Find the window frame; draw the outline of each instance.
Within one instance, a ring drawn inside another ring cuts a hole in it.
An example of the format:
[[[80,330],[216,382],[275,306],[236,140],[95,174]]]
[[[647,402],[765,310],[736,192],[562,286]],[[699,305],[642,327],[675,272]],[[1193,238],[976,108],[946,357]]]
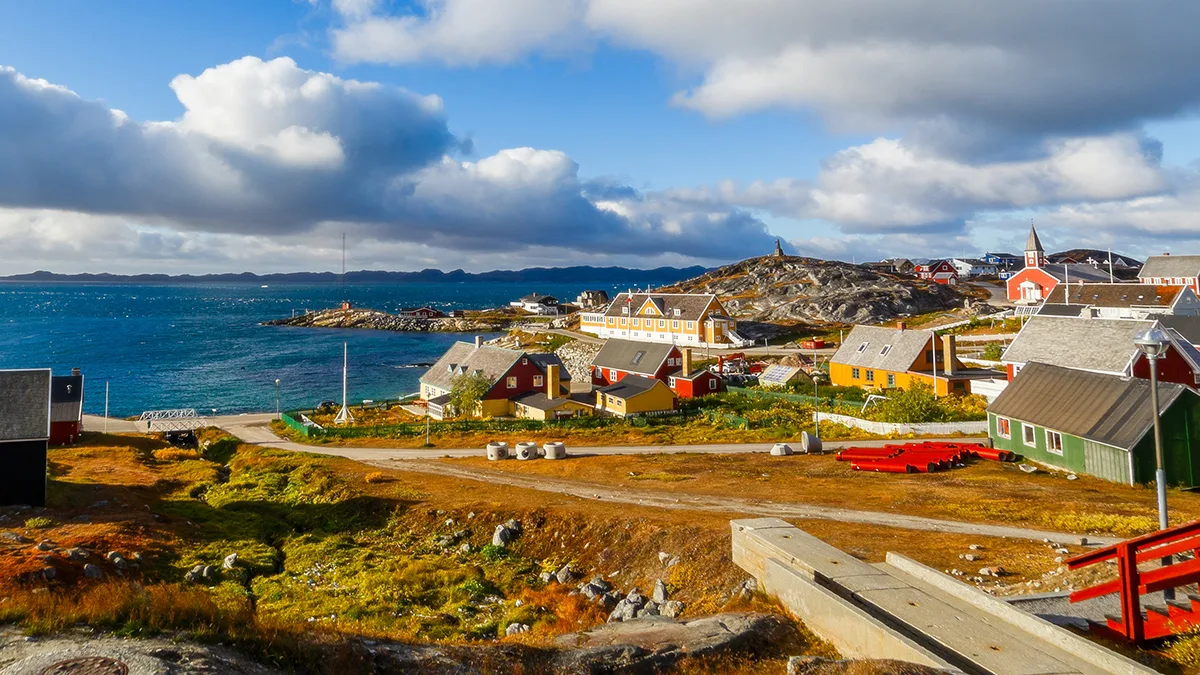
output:
[[[533,387],[540,387],[544,386],[545,382],[544,380],[544,376],[540,375],[533,375]]]
[[[1044,428],[1046,447],[1046,451],[1051,454],[1062,456],[1064,455],[1063,440],[1063,433]],[[1057,443],[1052,443],[1051,438],[1057,439]],[[1053,447],[1057,444],[1057,448]]]
[[[1022,423],[1022,443],[1027,447],[1037,448],[1036,429],[1032,424]]]
[[[874,375],[875,371],[871,369],[866,369],[865,381],[873,383],[875,380]]]
[[[709,378],[709,389],[715,391],[717,388],[717,380],[714,376],[714,378]]]
[[[855,380],[861,379],[861,369],[858,367],[851,367],[851,378]]]
[[[1011,419],[1006,417],[996,416],[996,427],[997,435],[1003,438],[1011,440]]]
[[[516,389],[518,386],[518,378],[515,376],[507,376],[506,381],[506,389]]]

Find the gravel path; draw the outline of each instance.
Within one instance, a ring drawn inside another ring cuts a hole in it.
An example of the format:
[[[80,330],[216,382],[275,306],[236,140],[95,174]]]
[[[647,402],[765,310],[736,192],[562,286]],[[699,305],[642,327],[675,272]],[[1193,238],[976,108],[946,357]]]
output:
[[[666,493],[614,487],[598,484],[458,466],[446,462],[411,460],[367,460],[367,464],[399,470],[448,476],[463,479],[555,493],[581,498],[669,509],[788,518],[809,518],[935,532],[1038,540],[1047,539],[1062,541],[1077,539],[1078,535],[1025,528],[937,519],[902,514],[856,510],[797,503],[785,503],[682,493]],[[1089,536],[1089,541],[1103,544],[1116,543],[1119,539]]]

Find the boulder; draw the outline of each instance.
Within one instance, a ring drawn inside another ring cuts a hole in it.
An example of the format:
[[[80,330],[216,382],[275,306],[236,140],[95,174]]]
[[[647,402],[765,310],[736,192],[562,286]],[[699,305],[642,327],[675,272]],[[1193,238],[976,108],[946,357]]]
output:
[[[13,532],[0,532],[0,539],[12,543],[25,544],[32,543],[33,540]]]
[[[569,584],[574,580],[575,575],[569,564],[567,564],[560,568],[554,575],[559,584]]]
[[[230,570],[234,568],[237,564],[239,560],[239,554],[235,552],[225,557],[222,564],[223,569]]]
[[[510,519],[504,523],[497,526],[493,533],[492,544],[501,547],[505,547],[517,538],[523,532],[519,522]]]
[[[185,580],[192,583],[198,583],[202,581],[204,571],[206,566],[202,564],[197,564],[185,574]]]
[[[79,562],[85,560],[89,557],[89,553],[85,549],[74,547],[66,550],[65,554],[68,560],[75,562]]]
[[[83,573],[86,578],[94,579],[98,579],[102,578],[102,570],[97,565],[88,563],[83,566]]]
[[[655,603],[661,604],[667,601],[668,595],[666,587],[662,580],[660,579],[655,581],[651,596],[651,600]]]
[[[53,543],[47,540],[40,542],[37,546],[38,551],[48,552],[56,549]]]
[[[511,623],[506,627],[505,631],[506,637],[529,632],[530,628],[527,624],[519,623]]]
[[[41,570],[41,574],[44,579],[49,580],[56,578],[57,574],[57,569],[52,566],[46,566]]]
[[[661,615],[671,618],[677,618],[682,612],[685,606],[683,602],[676,600],[667,600],[666,602],[662,603],[659,609]]]

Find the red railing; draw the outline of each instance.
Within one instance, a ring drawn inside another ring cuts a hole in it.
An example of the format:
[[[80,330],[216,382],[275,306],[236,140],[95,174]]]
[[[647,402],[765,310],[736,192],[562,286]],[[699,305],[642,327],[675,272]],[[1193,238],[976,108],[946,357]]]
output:
[[[1163,606],[1147,605],[1144,612],[1140,596],[1200,582],[1200,520],[1134,538],[1069,559],[1065,562],[1069,569],[1075,570],[1112,560],[1116,561],[1118,578],[1073,592],[1070,596],[1070,602],[1078,602],[1116,593],[1120,594],[1121,616],[1109,616],[1102,628],[1134,643],[1170,636],[1200,625],[1200,596],[1189,595],[1185,601],[1169,600]],[[1192,552],[1191,559],[1143,571],[1137,565],[1186,552]]]

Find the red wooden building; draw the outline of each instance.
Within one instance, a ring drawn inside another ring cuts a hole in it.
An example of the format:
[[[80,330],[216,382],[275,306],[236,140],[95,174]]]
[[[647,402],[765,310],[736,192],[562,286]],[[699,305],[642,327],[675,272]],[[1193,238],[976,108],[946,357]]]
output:
[[[914,270],[919,279],[929,280],[946,285],[957,285],[959,275],[957,270],[949,261],[943,260],[935,260],[927,263],[916,266]]]
[[[723,379],[704,368],[693,368],[691,350],[673,345],[629,340],[609,339],[592,361],[592,384],[598,387],[611,385],[632,374],[662,380],[679,398],[689,398],[724,391]]]
[[[77,442],[83,430],[82,415],[84,396],[84,378],[79,369],[75,368],[70,376],[54,376],[51,380],[51,406],[50,437],[49,441],[51,445],[67,445]]]

